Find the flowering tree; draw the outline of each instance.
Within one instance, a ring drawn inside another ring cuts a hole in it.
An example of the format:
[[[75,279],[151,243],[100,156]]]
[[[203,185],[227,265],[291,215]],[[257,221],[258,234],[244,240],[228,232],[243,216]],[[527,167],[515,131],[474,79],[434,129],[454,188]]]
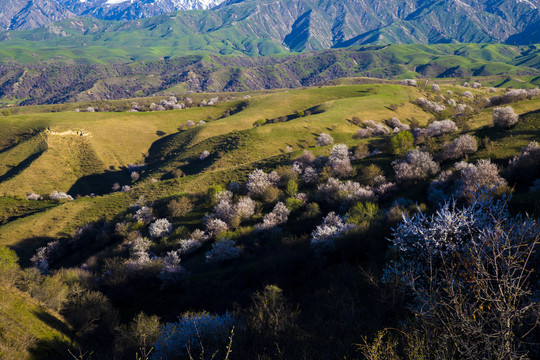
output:
[[[317,189],[317,197],[322,200],[327,201],[337,201],[343,204],[349,204],[360,201],[375,201],[375,196],[371,188],[365,187],[358,183],[350,181],[342,182],[335,178],[329,178],[326,184],[321,184]]]
[[[241,249],[237,248],[235,241],[228,239],[222,239],[212,244],[212,249],[206,253],[206,263],[222,262],[228,260],[234,259],[239,257],[241,253]]]
[[[342,219],[333,212],[331,212],[324,218],[322,225],[316,227],[316,228],[311,235],[311,248],[317,252],[326,252],[334,250],[335,246],[334,240],[339,237],[344,235],[348,231],[356,227],[353,225],[344,223]]]
[[[211,218],[207,219],[206,224],[205,223],[206,227],[208,233],[213,237],[223,232],[228,230],[228,225],[223,221],[219,219],[211,217]]]
[[[153,220],[154,222],[155,218],[152,214],[152,209],[146,206],[144,206],[137,210],[133,217],[136,221],[141,222],[145,224],[150,224]]]
[[[207,150],[206,150],[202,152],[199,157],[200,160],[204,160],[210,156],[210,152]]]
[[[425,179],[436,174],[439,170],[439,165],[433,161],[432,156],[428,153],[417,150],[412,150],[407,155],[406,159],[403,161],[394,161],[392,164],[398,182],[414,180],[415,179]]]
[[[395,132],[405,131],[410,129],[410,126],[402,123],[401,122],[398,118],[394,117],[387,121],[387,123],[393,130]]]
[[[472,154],[476,152],[478,148],[477,140],[471,135],[465,134],[454,140],[450,143],[445,146],[444,145],[442,157],[445,159],[457,159],[462,157],[467,154]]]
[[[430,136],[438,136],[451,133],[458,131],[458,127],[457,126],[452,120],[447,119],[445,120],[439,121],[435,121],[428,126],[426,130],[427,130],[427,135]]]
[[[497,127],[501,127],[508,128],[517,123],[519,119],[519,117],[515,112],[511,106],[505,107],[498,107],[493,109],[493,125]]]
[[[273,171],[268,174],[268,179],[272,185],[273,186],[277,186],[280,182],[281,178],[279,174],[275,171]]]
[[[298,162],[304,167],[308,166],[312,163],[315,158],[314,154],[310,151],[308,150],[304,150],[302,156],[301,156],[295,160]]]
[[[435,340],[449,342],[462,359],[520,359],[525,354],[522,345],[528,333],[540,319],[535,310],[539,303],[530,291],[532,268],[531,257],[540,238],[540,227],[533,219],[509,215],[506,198],[496,201],[484,190],[475,199],[471,205],[459,209],[454,202],[446,202],[432,217],[420,212],[411,218],[405,217],[403,221],[394,231],[391,241],[400,257],[388,264],[383,279],[395,285],[402,285],[402,290],[415,299],[409,304]]]
[[[438,113],[442,112],[446,109],[445,106],[432,101],[426,99],[422,97],[417,99],[417,104],[423,108],[425,110],[434,113]]]
[[[257,169],[248,175],[248,179],[246,185],[247,190],[250,197],[262,197],[267,189],[272,185],[269,179],[267,174],[263,171],[259,169]]]
[[[262,224],[258,224],[256,227],[257,230],[268,230],[273,228],[279,225],[287,222],[290,211],[282,202],[278,202],[275,206],[272,212],[264,216]]]
[[[528,94],[526,89],[511,89],[511,90],[505,93],[502,98],[502,103],[507,104],[527,99],[528,95]]]
[[[232,222],[237,215],[235,208],[233,205],[231,200],[227,199],[222,199],[224,200],[219,201],[215,207],[214,206],[213,215],[227,223],[229,226]]]
[[[53,191],[49,196],[51,200],[69,200],[69,201],[73,200],[73,197],[69,195],[64,192]]]
[[[161,336],[154,346],[155,350],[151,357],[154,360],[169,359],[181,357],[201,358],[202,360],[203,356],[196,355],[207,351],[215,356],[219,350],[223,349],[229,341],[229,336],[237,322],[229,313],[222,315],[215,315],[207,313],[196,314],[188,313],[178,319],[177,323],[168,323],[163,326],[161,330]]]
[[[62,248],[59,241],[55,239],[55,241],[50,242],[45,246],[37,249],[35,255],[31,259],[33,266],[39,270],[44,274],[48,273],[50,264],[59,258],[62,252]]]
[[[42,197],[40,195],[33,192],[28,194],[27,194],[26,198],[28,199],[26,200],[37,201],[42,199]]]
[[[387,127],[380,123],[374,122],[373,120],[369,120],[364,123],[365,127],[366,128],[360,129],[358,130],[356,136],[357,137],[361,138],[365,138],[373,136],[386,135],[392,132],[391,131],[388,127]]]
[[[479,83],[477,82],[474,83],[470,86],[474,89],[479,89],[483,86]]]
[[[176,251],[176,252],[180,257],[182,256],[189,255],[193,253],[202,247],[203,243],[199,240],[195,239],[193,237],[189,239],[184,239],[180,241],[179,246],[179,247]]]
[[[319,176],[318,172],[314,168],[310,166],[305,169],[302,176],[302,180],[307,184],[314,184],[318,182]]]
[[[238,201],[235,206],[235,210],[237,215],[244,219],[248,219],[252,217],[254,215],[256,203],[250,197],[244,196],[246,197],[241,197]]]
[[[416,87],[418,86],[417,81],[413,79],[405,79],[400,82],[400,85],[402,85]]]
[[[329,158],[328,162],[334,174],[338,177],[346,177],[352,175],[353,171],[349,156],[349,150],[347,145],[342,144],[338,144],[331,149]]]
[[[330,135],[325,133],[321,133],[317,139],[317,146],[324,146],[331,145],[334,141],[334,140]]]
[[[518,182],[527,184],[532,182],[536,179],[540,178],[540,146],[537,141],[533,141],[523,148],[520,155],[513,158],[509,163],[507,170],[512,180]]]
[[[126,267],[130,270],[138,270],[142,268],[151,262],[150,257],[148,253],[151,243],[148,239],[139,236],[131,243],[131,247],[130,252],[131,253],[130,260],[126,263]]]
[[[456,106],[456,110],[458,114],[465,114],[468,112],[472,112],[473,110],[469,105],[465,104],[459,104]]]
[[[160,238],[166,236],[167,236],[171,233],[172,229],[172,225],[170,223],[167,219],[158,219],[150,225],[149,230],[150,236],[156,238]]]
[[[162,268],[160,272],[159,277],[161,279],[163,287],[176,283],[186,276],[186,272],[185,268],[180,265],[181,259],[177,251],[169,251],[163,260]]]
[[[482,188],[499,188],[507,186],[507,183],[499,174],[497,166],[489,160],[478,160],[476,164],[468,164],[466,163],[458,164],[458,168],[461,176],[460,183],[461,184],[459,192],[461,196],[468,196]]]

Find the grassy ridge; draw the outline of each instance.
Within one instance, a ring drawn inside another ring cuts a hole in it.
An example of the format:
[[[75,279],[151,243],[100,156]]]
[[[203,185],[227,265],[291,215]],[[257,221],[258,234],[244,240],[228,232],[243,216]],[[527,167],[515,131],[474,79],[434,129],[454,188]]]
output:
[[[211,151],[216,158],[210,169],[220,169],[260,160],[283,153],[287,145],[296,150],[315,145],[316,135],[322,132],[330,132],[340,141],[352,136],[359,128],[346,120],[355,116],[368,120],[381,120],[394,116],[403,118],[414,117],[421,123],[427,121],[427,115],[409,102],[416,93],[397,85],[374,86],[362,85],[315,88],[263,95],[249,99],[247,108],[239,113],[216,121],[225,110],[235,107],[236,102],[224,103],[216,107],[207,107],[176,111],[140,113],[63,113],[18,115],[0,119],[4,132],[11,134],[20,131],[37,131],[45,126],[51,129],[22,142],[0,154],[4,168],[18,168],[16,175],[7,177],[0,185],[0,193],[12,195],[34,192],[49,194],[54,190],[67,191],[82,177],[94,174],[119,173],[131,163],[143,163],[145,153],[157,158],[167,156],[166,146],[175,152],[177,148],[183,147],[182,156],[166,167],[161,165],[157,174],[162,175],[180,163],[192,162],[205,150]],[[322,105],[326,110],[319,114],[304,117],[284,123],[278,123],[252,129],[255,121],[262,119],[276,119],[312,109]],[[248,130],[248,141],[233,152],[218,148],[228,142],[227,133]],[[184,139],[174,136],[178,126],[189,120],[197,121],[212,120],[200,128],[189,130],[193,135]],[[31,157],[38,152],[33,139],[39,139],[45,146],[36,159]],[[391,104],[404,104],[393,111],[388,108]],[[87,136],[78,136],[71,131],[82,131]],[[28,128],[19,128],[26,123]],[[112,186],[113,181],[105,186]]]

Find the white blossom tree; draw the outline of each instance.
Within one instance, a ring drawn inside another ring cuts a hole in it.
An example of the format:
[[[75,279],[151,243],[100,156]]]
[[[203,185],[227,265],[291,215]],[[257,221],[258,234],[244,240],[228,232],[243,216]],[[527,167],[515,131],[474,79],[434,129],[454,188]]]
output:
[[[519,119],[519,117],[511,106],[505,107],[498,107],[493,109],[493,125],[497,127],[508,128],[517,123]]]
[[[180,265],[181,259],[177,251],[170,251],[165,256],[162,261],[162,268],[160,272],[159,277],[162,282],[162,287],[166,287],[170,285],[174,284],[178,282],[186,276],[186,271],[184,267]]]
[[[206,150],[202,152],[199,157],[200,160],[204,160],[210,156],[210,152],[207,150]]]
[[[338,215],[332,212],[326,216],[321,225],[316,227],[316,229],[312,232],[310,244],[312,249],[317,252],[328,252],[335,249],[335,239],[341,237],[347,232],[355,228],[354,225],[345,223]]]
[[[321,133],[317,139],[317,146],[326,146],[331,145],[334,141],[333,137],[328,134],[324,133]]]
[[[435,121],[432,123],[426,128],[428,137],[429,136],[440,136],[446,134],[452,133],[458,131],[458,128],[456,124],[452,120],[446,119],[447,120]]]
[[[533,267],[532,256],[540,238],[540,228],[534,220],[520,216],[512,216],[508,211],[506,198],[496,201],[485,191],[479,194],[469,206],[460,208],[453,202],[446,202],[432,217],[420,212],[410,218],[406,216],[394,231],[391,240],[399,257],[387,265],[383,279],[413,298],[409,305],[411,309],[433,335],[451,345],[461,359],[523,359],[525,354],[521,345],[540,319],[537,310],[538,300],[531,290]]]
[[[272,184],[269,179],[267,174],[261,169],[257,169],[248,175],[248,179],[246,183],[246,187],[248,191],[249,197],[261,197],[264,193]]]
[[[282,202],[278,202],[274,207],[273,211],[264,216],[262,224],[255,225],[256,230],[269,230],[279,225],[287,222],[290,211]]]
[[[159,219],[154,222],[150,225],[149,230],[150,236],[156,238],[160,238],[166,236],[167,236],[171,233],[172,229],[172,225],[168,220],[163,218],[164,219]]]
[[[499,176],[498,167],[489,160],[478,160],[476,164],[465,164],[460,170],[461,181],[460,192],[459,190],[461,196],[467,196],[483,188],[499,188],[507,186],[506,180]]]
[[[394,161],[392,164],[398,182],[409,181],[417,179],[425,179],[437,173],[440,169],[438,164],[433,160],[432,156],[428,153],[417,150],[412,150],[407,155],[405,161]]]
[[[222,239],[217,241],[212,245],[212,249],[206,253],[206,262],[208,263],[221,262],[237,258],[240,256],[242,251],[236,245],[235,241],[228,239]]]
[[[336,177],[347,177],[353,174],[353,169],[350,161],[349,152],[347,145],[343,144],[337,144],[331,149],[329,158],[328,163]]]
[[[442,155],[444,159],[457,159],[463,157],[464,155],[471,154],[475,153],[478,149],[477,141],[472,135],[465,134],[454,140],[450,143],[444,146]]]

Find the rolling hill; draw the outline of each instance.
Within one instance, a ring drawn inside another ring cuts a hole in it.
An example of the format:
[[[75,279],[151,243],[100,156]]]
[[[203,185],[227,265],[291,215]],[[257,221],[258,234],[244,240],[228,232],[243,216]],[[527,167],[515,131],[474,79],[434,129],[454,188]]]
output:
[[[426,78],[460,78],[462,82],[471,77],[487,77],[494,76],[493,80],[485,79],[490,85],[523,87],[539,85],[540,51],[537,46],[520,47],[496,44],[486,45],[475,44],[405,45],[369,46],[328,50],[312,53],[258,57],[234,56],[223,56],[208,54],[175,57],[182,53],[170,48],[156,46],[139,48],[138,56],[123,41],[133,41],[126,37],[120,44],[102,51],[106,46],[91,46],[85,50],[74,50],[75,44],[68,48],[59,47],[49,51],[45,50],[46,42],[42,44],[40,64],[0,65],[0,102],[7,104],[53,104],[66,102],[117,99],[158,94],[184,94],[192,92],[231,92],[299,87],[325,84],[340,78],[353,77],[367,77],[383,79]],[[0,53],[4,61],[25,62],[26,54],[5,48]],[[108,63],[115,61],[129,62],[129,57],[142,61],[127,63]],[[89,64],[73,63],[82,56]],[[163,56],[172,58],[155,61]]]
[[[43,326],[36,317],[34,300],[17,290],[5,294],[22,304],[19,312],[7,317],[9,324],[19,320],[34,328],[39,350],[70,348],[60,340],[66,335],[82,346],[82,354],[92,352],[101,359],[132,358],[140,348],[128,346],[138,333],[146,336],[152,328],[149,316],[159,316],[162,325],[187,312],[226,314],[231,308],[246,326],[251,326],[252,305],[267,284],[277,284],[293,305],[289,308],[302,310],[293,330],[301,336],[271,338],[290,353],[300,351],[312,358],[361,358],[354,346],[359,337],[376,333],[379,326],[396,326],[395,317],[406,318],[409,312],[395,309],[401,304],[390,304],[362,274],[366,269],[378,274],[390,255],[385,240],[402,215],[423,209],[436,210],[435,205],[426,199],[432,182],[440,181],[438,176],[409,182],[397,182],[392,163],[405,157],[391,153],[391,140],[399,136],[388,129],[386,135],[358,136],[367,124],[387,124],[394,116],[406,125],[424,129],[438,119],[452,118],[457,125],[452,133],[425,139],[404,131],[414,141],[408,149],[418,146],[439,162],[442,175],[455,170],[457,160],[444,160],[442,155],[447,144],[466,134],[477,140],[477,150],[461,158],[472,166],[479,160],[489,158],[513,188],[512,209],[537,214],[540,210],[533,184],[534,171],[517,179],[508,172],[509,162],[540,135],[540,99],[534,90],[510,104],[519,116],[517,125],[502,129],[492,127],[493,106],[485,98],[501,99],[507,90],[456,85],[452,78],[433,87],[433,80],[416,86],[406,86],[375,79],[339,79],[342,85],[236,93],[190,93],[193,108],[155,112],[75,112],[91,103],[17,107],[11,116],[0,117],[0,223],[0,244],[16,251],[28,280],[38,249],[49,246],[51,253],[43,284],[63,286],[66,292],[60,307],[64,319],[52,313]],[[161,268],[168,254],[182,248],[196,229],[207,229],[205,218],[215,210],[215,194],[231,186],[234,201],[246,195],[244,182],[257,168],[278,176],[277,193],[256,200],[254,215],[202,244],[200,248],[182,254],[182,269],[186,269],[179,281],[165,287]],[[374,215],[355,215],[344,198],[336,202],[324,197],[326,186],[334,181],[326,163],[335,143],[349,146],[353,171],[341,179],[343,186],[368,186],[373,168],[394,185],[393,192],[357,202],[375,207]],[[347,221],[361,219],[356,229],[336,241],[336,251],[323,260],[309,247],[313,232],[328,212],[334,212]],[[207,261],[207,253],[224,238],[235,242],[242,249],[238,257],[218,264]],[[289,220],[270,232],[258,230],[278,201],[291,206]],[[141,211],[150,211],[154,219],[168,219],[172,227],[169,236],[153,237],[146,222],[137,219]],[[242,326],[235,330],[233,356],[245,357],[246,351],[267,353],[268,347],[245,340]],[[307,157],[321,176],[316,184],[309,183],[290,169],[296,159]],[[147,236],[150,256],[141,268],[134,266],[133,236]],[[150,102],[169,101],[165,95],[155,97],[101,102],[99,106],[119,107],[134,102],[146,108]],[[171,203],[188,198],[191,205],[187,212],[171,216]],[[447,106],[441,114],[420,106],[420,96]],[[332,136],[334,144],[322,144],[317,140],[322,132]],[[86,315],[97,325],[81,335]],[[291,200],[294,191],[307,195],[309,203]],[[68,192],[74,199],[54,199],[53,191]],[[61,329],[72,329],[77,335],[49,330],[50,323]],[[344,293],[352,304],[344,305],[339,295]],[[358,306],[374,311],[349,311]],[[215,98],[211,106],[196,106]],[[344,318],[330,322],[337,312]],[[499,75],[490,81],[504,81]],[[13,353],[15,344],[7,347]]]

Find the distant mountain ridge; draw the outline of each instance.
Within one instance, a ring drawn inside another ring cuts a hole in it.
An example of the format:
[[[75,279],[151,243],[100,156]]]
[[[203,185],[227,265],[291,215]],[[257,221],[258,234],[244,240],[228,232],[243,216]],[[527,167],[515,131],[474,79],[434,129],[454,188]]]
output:
[[[33,29],[58,21],[79,16],[86,16],[106,20],[131,20],[149,17],[171,12],[183,10],[208,9],[218,5],[224,0],[1,0],[0,5],[0,30]]]
[[[160,15],[166,13],[177,11],[209,9],[218,5],[224,0],[56,0],[61,3],[70,11],[80,16],[87,16],[107,20],[131,20]]]
[[[152,29],[161,27],[171,29],[165,36],[174,37],[190,35],[196,37],[209,36],[206,42],[214,41],[226,44],[231,41],[250,42],[272,42],[274,46],[293,51],[316,50],[366,44],[451,43],[494,43],[525,44],[540,43],[540,0],[370,0],[137,0],[4,0],[0,5],[0,29],[32,29],[58,21],[80,16],[106,20],[128,21],[128,26],[97,25],[109,32],[130,29],[145,29],[146,24],[152,24]],[[165,13],[190,9],[211,9],[193,13],[180,12],[164,18]],[[139,22],[143,18],[162,15],[154,20]],[[172,16],[176,24],[169,24]],[[200,46],[194,46],[199,50],[206,50]],[[63,27],[54,23],[54,28]],[[264,50],[257,53],[264,56]]]

